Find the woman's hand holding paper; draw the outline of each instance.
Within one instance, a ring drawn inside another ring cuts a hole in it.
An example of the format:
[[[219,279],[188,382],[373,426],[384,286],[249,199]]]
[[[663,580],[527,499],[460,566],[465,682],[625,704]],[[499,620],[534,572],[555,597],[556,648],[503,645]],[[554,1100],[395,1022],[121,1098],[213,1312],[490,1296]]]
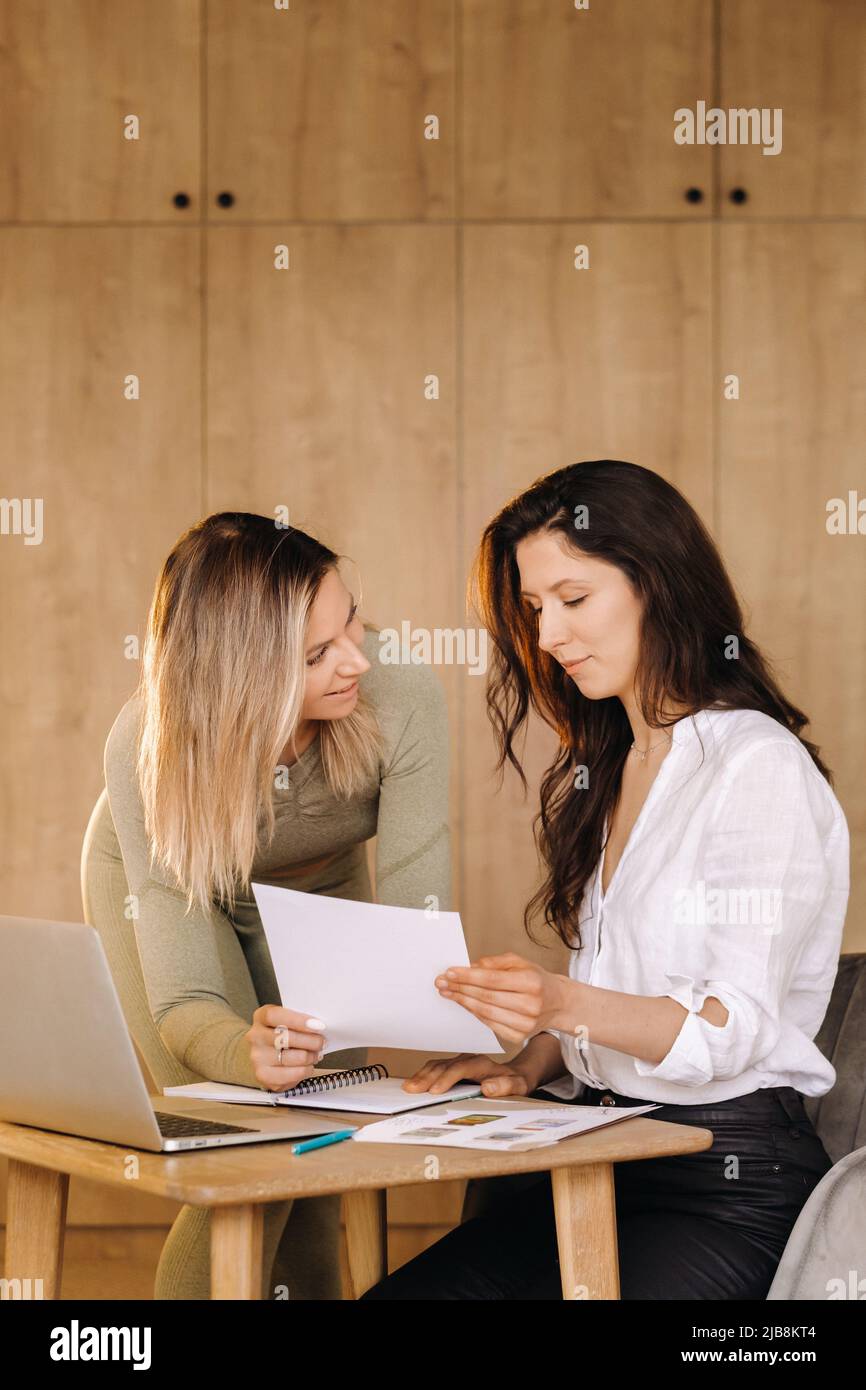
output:
[[[513,953],[481,958],[468,967],[452,967],[436,978],[436,986],[441,996],[459,1003],[493,1030],[498,1037],[520,1042],[545,1029],[557,1027],[562,1015],[567,991],[571,981]]]
[[[294,1011],[275,1005],[262,1005],[254,1012],[252,1025],[245,1036],[250,1046],[252,1063],[259,1084],[266,1090],[280,1091],[292,1088],[314,1073],[315,1063],[321,1059],[327,1042],[323,1032],[325,1025],[321,1020],[312,1018],[306,1013]],[[282,1054],[279,1062],[277,1048],[282,1046]]]

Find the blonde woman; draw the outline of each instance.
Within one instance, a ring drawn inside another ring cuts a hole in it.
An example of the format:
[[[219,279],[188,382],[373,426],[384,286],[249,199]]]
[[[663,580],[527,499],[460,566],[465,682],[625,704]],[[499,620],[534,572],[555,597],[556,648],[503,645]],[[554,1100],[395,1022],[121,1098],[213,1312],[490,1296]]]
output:
[[[377,630],[364,622],[340,574],[338,555],[299,529],[280,529],[268,518],[246,513],[218,513],[182,534],[162,567],[151,604],[138,691],[121,708],[105,743],[105,783],[87,827],[82,856],[82,892],[86,920],[101,932],[135,1040],[159,1087],[202,1078],[275,1090],[298,1084],[327,1053],[327,1067],[363,1063],[363,1051],[328,1053],[327,1020],[313,1019],[303,998],[282,1006],[250,880],[372,902],[365,843],[376,836],[376,898],[389,904],[424,908],[432,894],[443,909],[449,907],[448,736],[444,699],[437,677],[424,667],[381,664]],[[339,1298],[339,1198],[326,1197],[265,1207],[264,1297]],[[155,1298],[209,1298],[209,1216],[205,1210],[184,1206],[171,1229],[157,1271]]]

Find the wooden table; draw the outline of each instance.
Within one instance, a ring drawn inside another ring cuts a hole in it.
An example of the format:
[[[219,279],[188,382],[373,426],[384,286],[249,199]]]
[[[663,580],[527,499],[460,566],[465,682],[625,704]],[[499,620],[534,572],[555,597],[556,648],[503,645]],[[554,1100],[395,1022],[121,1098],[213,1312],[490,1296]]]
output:
[[[510,1153],[343,1142],[301,1155],[290,1154],[288,1140],[181,1153],[166,1156],[0,1121],[0,1151],[10,1159],[7,1208],[6,1279],[43,1279],[43,1297],[59,1298],[69,1177],[74,1175],[109,1183],[126,1183],[130,1153],[136,1156],[140,1190],[211,1209],[211,1296],[215,1299],[256,1299],[261,1298],[263,1203],[324,1194],[342,1194],[352,1298],[356,1298],[387,1274],[386,1189],[424,1182],[431,1153],[437,1158],[439,1181],[550,1170],[564,1299],[619,1299],[619,1280],[613,1163],[692,1153],[712,1147],[712,1131],[638,1117],[531,1152]],[[204,1104],[195,1113],[237,1122],[238,1107]],[[383,1117],[328,1111],[326,1117],[358,1126]],[[243,1122],[252,1124],[260,1114],[273,1118],[273,1107],[243,1107]],[[545,1108],[545,1101],[508,1099],[509,1107]],[[169,1109],[166,1096],[152,1098],[157,1108]],[[478,1109],[495,1108],[494,1102],[478,1100]],[[440,1113],[436,1105],[415,1113]]]

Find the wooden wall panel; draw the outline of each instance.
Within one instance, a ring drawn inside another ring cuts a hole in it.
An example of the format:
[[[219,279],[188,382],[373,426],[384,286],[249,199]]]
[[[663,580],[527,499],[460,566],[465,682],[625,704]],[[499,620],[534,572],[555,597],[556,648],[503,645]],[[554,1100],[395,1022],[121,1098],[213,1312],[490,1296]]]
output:
[[[866,6],[862,0],[725,0],[720,6],[721,108],[782,109],[782,145],[779,154],[766,156],[758,146],[729,143],[719,146],[723,213],[738,219],[769,216],[865,216],[866,210]],[[743,204],[732,204],[729,195],[733,188],[742,188],[749,195]]]
[[[86,821],[102,785],[102,752],[110,725],[138,679],[138,662],[123,655],[126,636],[141,638],[154,578],[169,543],[200,507],[198,337],[198,237],[182,229],[3,229],[0,233],[0,406],[4,459],[4,496],[43,499],[43,543],[29,546],[21,535],[0,536],[0,583],[15,599],[0,606],[0,696],[4,710],[5,767],[0,792],[0,822],[5,849],[3,912],[81,920],[79,858]],[[140,379],[140,400],[124,399],[125,377],[134,372]]]
[[[289,505],[292,522],[356,561],[363,585],[363,613],[381,627],[444,628],[462,625],[458,571],[455,436],[455,264],[453,231],[441,227],[359,228],[214,228],[208,235],[208,511],[238,506],[273,516],[276,505]],[[466,681],[465,668],[443,665],[435,668],[447,692],[454,734],[458,690]],[[457,882],[461,841],[456,790],[458,754],[452,743],[452,839]],[[290,249],[290,270],[274,270],[274,246],[283,241]],[[439,400],[425,399],[425,379],[439,377]]]
[[[582,459],[618,457],[655,469],[680,487],[710,524],[713,506],[710,371],[710,233],[708,228],[669,223],[650,226],[584,224],[566,227],[469,227],[465,233],[464,297],[465,497],[464,566],[467,570],[484,525],[506,500],[543,473]],[[494,799],[494,741],[484,708],[483,691],[465,683],[465,919],[473,950],[530,950],[520,916],[537,879],[530,824],[537,808],[539,775],[552,759],[556,737],[543,726],[533,730],[528,748],[532,793],[525,805],[516,773],[508,772],[502,793]],[[573,269],[573,247],[580,242],[590,247],[591,270]]]
[[[239,0],[208,0],[208,110],[209,210],[214,219],[231,221],[241,217],[345,220],[366,218],[429,220],[452,216],[455,135],[453,0],[295,0],[287,11]],[[439,118],[439,139],[425,138],[425,120],[430,114]],[[234,193],[236,202],[225,210],[213,201],[221,190]]]
[[[708,146],[675,144],[674,111],[712,94],[712,6],[704,0],[654,0],[650,6],[630,0],[608,0],[579,12],[569,0],[462,0],[462,212],[472,218],[642,217],[657,216],[699,220],[711,211],[712,161]],[[690,186],[702,189],[703,202],[687,202],[684,194]]]
[[[0,221],[116,222],[179,221],[196,214],[199,188],[199,88],[200,0],[150,0],[119,4],[114,0],[0,0]],[[140,119],[140,139],[124,138],[124,119],[132,113]],[[186,210],[174,207],[173,197],[183,191],[192,199]]]
[[[836,792],[846,812],[852,843],[852,888],[844,943],[847,950],[866,950],[866,742],[863,735],[863,698],[866,687],[866,564],[863,534],[827,534],[827,501],[854,492],[865,501],[863,455],[866,413],[866,230],[863,225],[806,223],[728,226],[722,233],[720,342],[723,371],[740,376],[740,399],[723,402],[720,411],[719,518],[722,549],[751,617],[750,632],[776,663],[787,696],[811,717],[811,734],[836,776]]]

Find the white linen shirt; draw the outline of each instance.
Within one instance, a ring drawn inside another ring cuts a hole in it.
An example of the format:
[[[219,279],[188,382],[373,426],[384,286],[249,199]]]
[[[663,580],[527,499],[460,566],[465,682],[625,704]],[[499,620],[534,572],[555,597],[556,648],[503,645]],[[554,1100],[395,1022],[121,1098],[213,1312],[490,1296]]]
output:
[[[689,1010],[667,1055],[656,1064],[556,1029],[568,1075],[543,1087],[564,1099],[574,1099],[588,1087],[606,1089],[649,1102],[698,1105],[729,1099],[762,1088],[790,1085],[805,1095],[820,1096],[832,1088],[837,1073],[812,1042],[824,1018],[836,975],[849,890],[849,833],[842,807],[800,741],[779,722],[759,711],[705,709],[672,725],[672,742],[637,818],[605,896],[600,893],[604,851],[585,890],[579,919],[583,947],[570,953],[569,975],[574,979],[628,994],[672,997]],[[707,997],[716,996],[730,1012],[723,1028],[698,1016]]]

